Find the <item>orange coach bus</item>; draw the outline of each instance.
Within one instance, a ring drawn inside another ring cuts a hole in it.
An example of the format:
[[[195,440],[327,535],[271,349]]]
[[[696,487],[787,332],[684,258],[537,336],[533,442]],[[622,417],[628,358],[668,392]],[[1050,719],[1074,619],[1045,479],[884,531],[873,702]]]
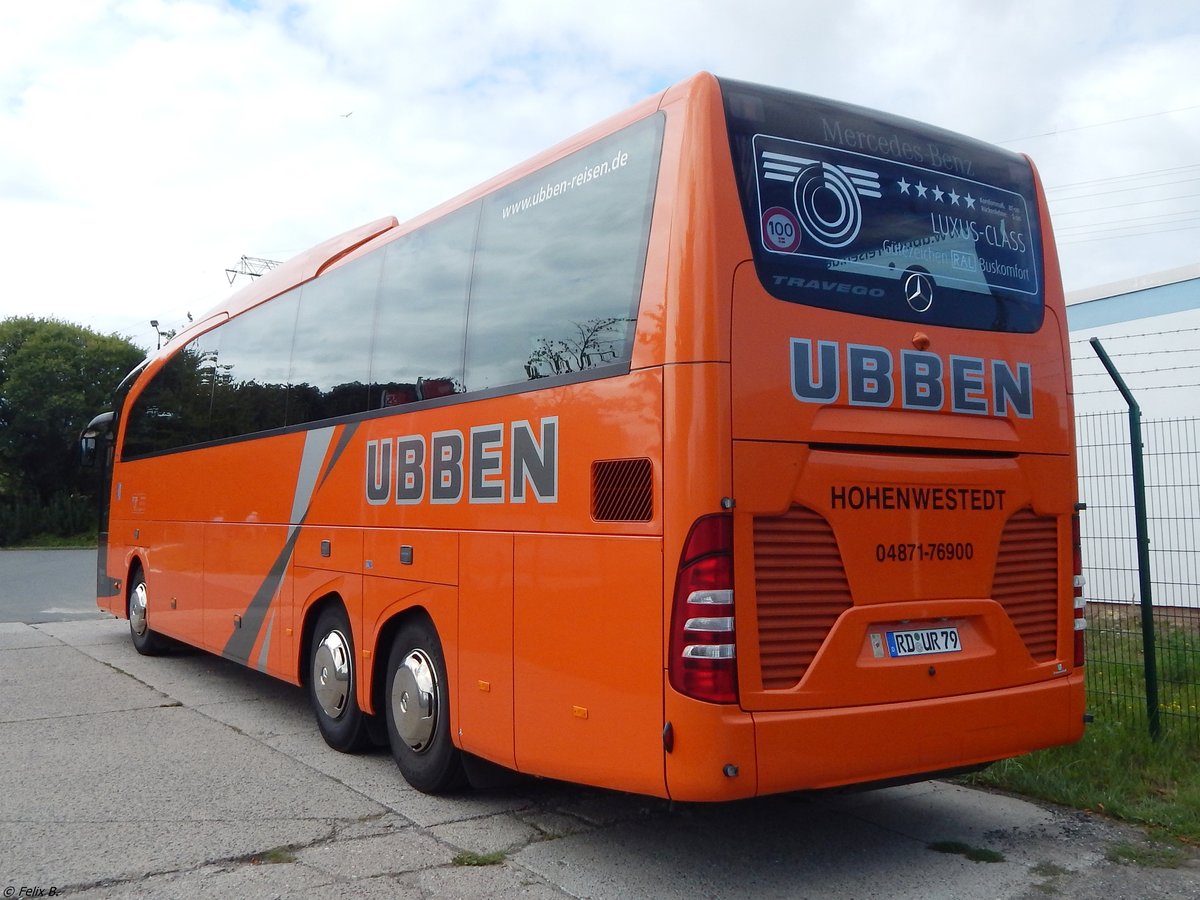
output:
[[[121,385],[107,427],[110,487],[98,569],[98,606],[129,621],[135,647],[152,654],[177,639],[307,688],[324,739],[343,752],[386,740],[409,783],[429,793],[458,788],[478,759],[540,776],[684,800],[723,800],[784,791],[927,777],[1078,739],[1085,724],[1072,404],[1064,300],[1044,194],[1028,158],[908,120],[800,94],[700,74],[405,225],[384,218],[322,244],[250,284],[170,341]]]

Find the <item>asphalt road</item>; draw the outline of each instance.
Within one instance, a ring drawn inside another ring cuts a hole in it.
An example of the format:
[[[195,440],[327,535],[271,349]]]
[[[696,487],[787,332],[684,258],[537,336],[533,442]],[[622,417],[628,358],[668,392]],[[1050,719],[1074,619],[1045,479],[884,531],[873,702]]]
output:
[[[347,756],[327,749],[316,731],[303,691],[202,652],[182,651],[154,659],[134,653],[124,621],[63,613],[61,622],[0,624],[0,758],[0,891],[5,897],[75,895],[87,898],[154,897],[354,897],[647,898],[807,897],[816,898],[1107,898],[1200,898],[1200,866],[1156,870],[1109,862],[1113,846],[1145,843],[1145,835],[1091,815],[936,782],[862,793],[791,795],[725,805],[689,805],[529,779],[501,788],[434,799],[407,788],[387,753]],[[48,585],[44,572],[79,564],[76,556],[51,554],[34,561],[0,553],[0,581],[8,592],[22,570]],[[975,862],[958,852],[938,852],[939,841],[992,852],[995,862]],[[51,597],[42,611],[86,609],[91,597]]]
[[[96,549],[86,550],[0,550],[0,622],[17,622],[31,624],[101,618],[101,614],[95,605]]]

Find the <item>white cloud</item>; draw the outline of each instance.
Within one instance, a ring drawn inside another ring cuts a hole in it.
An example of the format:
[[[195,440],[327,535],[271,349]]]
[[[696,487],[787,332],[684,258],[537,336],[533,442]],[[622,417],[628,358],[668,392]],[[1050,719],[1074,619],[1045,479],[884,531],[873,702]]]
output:
[[[553,0],[507,0],[437,5],[379,0],[226,2],[206,0],[72,0],[54,4],[7,4],[0,12],[0,234],[7,278],[0,314],[50,314],[153,341],[149,318],[174,324],[216,302],[228,289],[223,272],[243,254],[281,258],[380,215],[412,216],[700,68],[880,108],[991,140],[1021,139],[1007,146],[1032,152],[1049,187],[1189,164],[1200,158],[1200,98],[1190,73],[1200,52],[1200,13],[1190,4],[1023,0],[998,7],[941,0],[857,0],[817,5],[773,0],[740,7],[715,0],[574,4]],[[1052,212],[1063,211],[1063,261],[1069,287],[1195,262],[1194,231],[1176,230],[1117,240],[1066,227],[1089,222],[1052,193]],[[1198,208],[1178,200],[1141,209],[1137,215]],[[1187,112],[1134,118],[1189,107]]]

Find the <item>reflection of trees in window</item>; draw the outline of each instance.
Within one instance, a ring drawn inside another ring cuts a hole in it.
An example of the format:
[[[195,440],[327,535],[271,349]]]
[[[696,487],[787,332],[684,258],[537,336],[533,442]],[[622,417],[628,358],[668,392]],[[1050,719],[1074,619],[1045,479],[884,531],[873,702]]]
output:
[[[293,290],[232,319],[219,328],[221,341],[213,403],[211,439],[219,439],[279,428],[285,425],[289,374],[299,291]]]
[[[599,141],[483,198],[471,280],[464,381],[471,392],[581,371],[629,359],[631,326],[640,298],[660,149],[661,119],[653,116]],[[546,185],[570,185],[542,203],[526,204],[527,199],[540,196]],[[603,177],[579,182],[580,172],[602,171]]]
[[[352,381],[323,389],[307,382],[290,384],[287,399],[287,421],[289,425],[310,422],[363,412],[366,407],[367,385],[360,381]]]
[[[615,362],[627,357],[626,347],[627,337],[635,320],[630,318],[605,317],[570,323],[575,331],[574,335],[565,339],[538,337],[525,365],[525,369],[529,379],[533,379],[582,371]]]
[[[662,117],[653,117],[607,137],[570,156],[239,315],[197,339],[160,371],[131,408],[124,453],[134,456],[425,401],[590,370],[630,361],[661,143]],[[571,190],[512,215],[513,206],[548,184],[575,184]],[[604,177],[580,183],[580,173],[602,170]]]
[[[209,414],[213,386],[215,351],[203,347],[201,341],[194,341],[169,360],[135,400],[130,412],[123,454],[128,458],[203,442],[207,438]]]
[[[360,413],[368,410],[369,352],[379,290],[382,253],[371,253],[347,263],[302,286],[290,350],[289,380],[291,387],[287,403],[286,423],[293,425]]]

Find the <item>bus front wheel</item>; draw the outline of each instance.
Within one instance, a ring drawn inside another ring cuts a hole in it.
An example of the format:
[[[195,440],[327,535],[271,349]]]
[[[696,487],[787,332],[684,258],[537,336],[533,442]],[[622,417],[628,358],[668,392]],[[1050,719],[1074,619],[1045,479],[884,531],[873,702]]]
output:
[[[137,652],[142,655],[153,656],[162,654],[167,648],[167,640],[149,627],[147,612],[149,594],[145,577],[140,567],[134,569],[130,579],[130,587],[128,597],[128,617],[132,642]]]
[[[340,606],[328,606],[320,612],[313,631],[309,657],[310,665],[308,684],[310,701],[322,736],[330,747],[341,752],[354,752],[364,749],[369,743],[367,717],[362,711],[356,699],[357,675],[353,639],[347,616]]]
[[[453,744],[450,733],[449,698],[444,657],[436,630],[425,620],[415,620],[406,624],[397,634],[389,655],[385,688],[385,702],[387,733],[393,756],[408,783],[424,793],[439,794],[461,788],[466,782],[461,753]]]

